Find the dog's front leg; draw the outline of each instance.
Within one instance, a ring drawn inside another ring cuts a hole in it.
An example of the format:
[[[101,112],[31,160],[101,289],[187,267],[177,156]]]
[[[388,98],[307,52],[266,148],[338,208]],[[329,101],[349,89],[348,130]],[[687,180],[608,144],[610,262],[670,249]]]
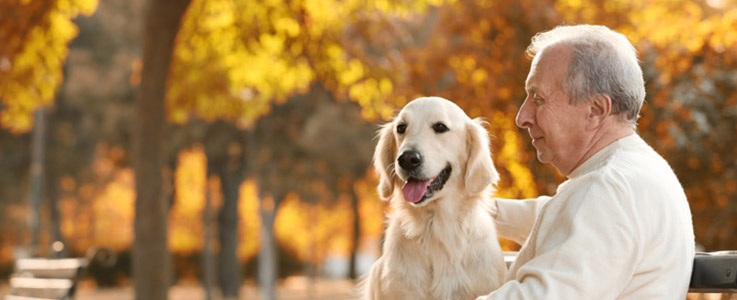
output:
[[[383,261],[383,257],[380,257],[374,264],[370,270],[365,283],[361,292],[361,300],[379,300],[383,298],[382,286],[381,281],[381,275],[384,265]]]

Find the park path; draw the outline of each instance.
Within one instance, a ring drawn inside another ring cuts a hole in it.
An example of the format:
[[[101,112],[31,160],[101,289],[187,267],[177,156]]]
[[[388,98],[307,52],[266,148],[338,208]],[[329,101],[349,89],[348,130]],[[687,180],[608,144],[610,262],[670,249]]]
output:
[[[288,278],[279,282],[278,291],[278,300],[336,300],[353,299],[352,294],[356,284],[348,280],[342,279],[328,279],[322,278],[312,281],[308,277],[297,276]],[[106,288],[96,288],[92,282],[83,282],[78,290],[75,300],[134,300],[133,288],[129,286]],[[184,282],[173,286],[169,291],[169,300],[204,300],[204,289],[195,282],[190,283]],[[260,300],[258,290],[253,282],[248,282],[242,286],[239,300]],[[737,300],[737,295],[724,296],[717,294],[689,294],[686,300]],[[5,295],[8,291],[7,283],[0,283],[0,296]],[[212,300],[222,300],[217,295]]]
[[[351,299],[351,294],[355,284],[349,280],[341,279],[326,279],[322,278],[312,281],[306,277],[297,276],[288,278],[279,282],[278,291],[278,300],[338,300]],[[75,300],[134,300],[133,288],[129,285],[125,286],[106,288],[96,288],[92,282],[83,282],[78,289]],[[169,300],[204,300],[204,289],[196,283],[180,283],[169,289]],[[255,283],[250,282],[242,286],[239,300],[256,300],[260,299]],[[4,295],[9,291],[6,283],[0,285],[0,295]],[[220,296],[215,296],[212,300],[220,300]]]

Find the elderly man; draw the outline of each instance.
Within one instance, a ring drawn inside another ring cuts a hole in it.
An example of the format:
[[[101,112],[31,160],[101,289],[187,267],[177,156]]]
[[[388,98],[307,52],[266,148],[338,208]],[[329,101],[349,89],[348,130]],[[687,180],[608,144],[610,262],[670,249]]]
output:
[[[525,200],[498,200],[494,215],[499,234],[523,244],[517,259],[511,266],[505,284],[491,294],[477,299],[686,299],[694,254],[694,237],[690,210],[682,187],[668,163],[636,134],[635,125],[645,94],[643,78],[634,49],[625,36],[602,26],[579,25],[558,27],[534,37],[527,51],[533,58],[526,84],[527,96],[519,110],[516,121],[519,127],[527,129],[540,162],[551,164],[568,179],[559,186],[554,196]]]

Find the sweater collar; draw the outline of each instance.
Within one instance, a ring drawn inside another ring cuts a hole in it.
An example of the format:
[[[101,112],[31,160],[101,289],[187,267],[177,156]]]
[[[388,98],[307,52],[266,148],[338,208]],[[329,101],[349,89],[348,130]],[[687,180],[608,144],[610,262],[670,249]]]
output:
[[[629,145],[634,145],[643,142],[641,138],[635,133],[626,136],[615,141],[600,150],[571,172],[567,177],[570,179],[577,177],[590,172],[596,169],[609,157],[618,149],[624,148]]]

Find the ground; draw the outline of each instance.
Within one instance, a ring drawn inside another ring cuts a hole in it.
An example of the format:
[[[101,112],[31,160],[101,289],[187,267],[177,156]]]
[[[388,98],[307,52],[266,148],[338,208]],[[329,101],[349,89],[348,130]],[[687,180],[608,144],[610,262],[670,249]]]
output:
[[[321,278],[313,280],[307,277],[296,276],[281,280],[277,291],[279,300],[335,300],[352,299],[352,293],[355,285],[352,281],[343,279],[329,279]],[[127,286],[108,288],[96,288],[92,282],[82,282],[74,300],[134,300],[133,287]],[[180,283],[172,287],[169,291],[169,300],[204,300],[204,289],[195,282],[191,283]],[[247,283],[242,286],[239,300],[257,300],[261,298],[254,283]],[[732,295],[706,294],[702,295],[696,294],[689,294],[688,300],[728,300],[737,299],[737,295]],[[4,295],[10,290],[6,282],[0,285],[0,296]],[[221,300],[219,296],[215,295],[212,300]]]
[[[278,300],[310,300],[314,299],[327,300],[337,300],[350,299],[352,291],[355,286],[353,282],[343,279],[327,279],[321,278],[313,281],[306,277],[289,277],[280,282],[277,292]],[[110,288],[96,288],[92,282],[83,282],[78,289],[75,300],[134,300],[133,286],[126,286]],[[172,287],[169,291],[169,300],[204,300],[204,289],[196,283],[181,283]],[[241,289],[239,300],[257,300],[261,298],[254,283],[246,283]],[[0,296],[5,295],[8,291],[7,283],[2,283],[0,287]],[[212,300],[220,300],[220,296],[214,296]]]

